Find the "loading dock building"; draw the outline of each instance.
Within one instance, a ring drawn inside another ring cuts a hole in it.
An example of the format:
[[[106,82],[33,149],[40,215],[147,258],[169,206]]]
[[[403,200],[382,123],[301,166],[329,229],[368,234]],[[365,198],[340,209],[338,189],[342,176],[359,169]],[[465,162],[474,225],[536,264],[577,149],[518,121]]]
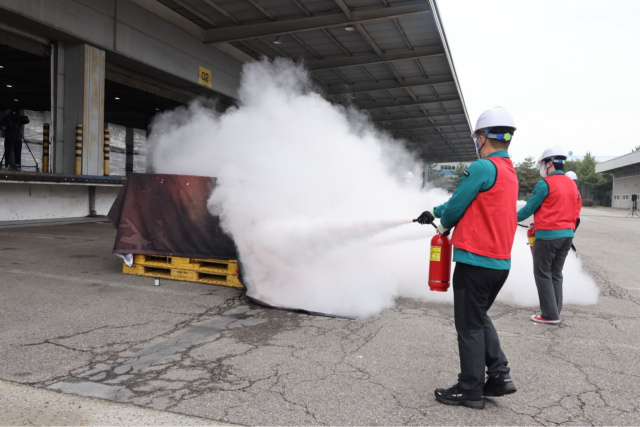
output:
[[[629,154],[618,157],[596,165],[596,172],[601,173],[605,172],[613,174],[613,183],[611,207],[622,209],[631,209],[634,197],[637,200],[640,196],[640,151],[636,151]]]
[[[401,140],[428,163],[471,161],[475,156],[466,109],[435,0],[229,0],[0,0],[0,110],[14,107],[38,117],[32,135],[42,135],[44,122],[50,122],[50,166],[47,171],[0,172],[0,197],[13,202],[0,207],[0,221],[15,220],[80,217],[90,213],[105,214],[123,182],[121,178],[134,170],[132,157],[144,155],[151,122],[156,114],[185,104],[198,97],[216,98],[220,110],[236,103],[242,65],[248,61],[281,57],[303,62],[329,101],[354,105],[369,112],[372,120]],[[105,174],[105,128],[111,129],[111,155],[115,170]],[[79,175],[76,168],[76,131],[81,124],[82,161]],[[114,176],[118,156],[120,172]]]

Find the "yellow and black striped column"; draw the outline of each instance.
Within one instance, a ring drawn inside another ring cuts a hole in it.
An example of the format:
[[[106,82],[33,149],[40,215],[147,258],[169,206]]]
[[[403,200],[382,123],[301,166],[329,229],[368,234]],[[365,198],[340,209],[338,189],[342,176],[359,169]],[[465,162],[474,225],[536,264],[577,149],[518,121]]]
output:
[[[104,131],[104,147],[103,151],[104,157],[104,176],[109,176],[110,174],[110,131],[107,127]]]
[[[50,131],[50,127],[48,123],[43,123],[43,147],[42,170],[43,173],[49,173],[49,159]]]
[[[82,165],[83,143],[83,124],[76,124],[76,137],[75,160],[75,175],[82,175]]]

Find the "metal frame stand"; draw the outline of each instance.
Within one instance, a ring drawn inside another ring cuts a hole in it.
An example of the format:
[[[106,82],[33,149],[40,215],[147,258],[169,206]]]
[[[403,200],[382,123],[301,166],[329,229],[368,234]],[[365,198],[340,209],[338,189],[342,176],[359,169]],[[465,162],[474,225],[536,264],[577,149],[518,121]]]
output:
[[[36,166],[36,172],[40,172],[38,163],[30,148],[21,131],[19,129],[20,136],[22,140],[22,141],[26,146],[33,159]],[[2,168],[6,153],[3,153],[2,159],[0,159],[0,168]],[[8,166],[5,161],[4,167],[5,166],[8,170]]]
[[[637,201],[633,201],[632,204],[632,208],[631,212],[625,217],[631,217],[633,218],[634,216],[640,219],[640,217],[637,212]]]

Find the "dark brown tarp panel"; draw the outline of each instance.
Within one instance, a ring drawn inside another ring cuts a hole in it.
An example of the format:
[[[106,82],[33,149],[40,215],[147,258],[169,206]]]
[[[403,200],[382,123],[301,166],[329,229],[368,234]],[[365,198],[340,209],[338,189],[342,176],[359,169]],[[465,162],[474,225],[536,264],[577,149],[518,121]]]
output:
[[[117,230],[113,253],[122,254],[173,255],[174,256],[225,259],[237,259],[236,248],[231,238],[223,232],[218,217],[213,216],[207,209],[207,201],[215,187],[216,179],[208,177],[158,174],[131,174],[122,188],[107,217]]]

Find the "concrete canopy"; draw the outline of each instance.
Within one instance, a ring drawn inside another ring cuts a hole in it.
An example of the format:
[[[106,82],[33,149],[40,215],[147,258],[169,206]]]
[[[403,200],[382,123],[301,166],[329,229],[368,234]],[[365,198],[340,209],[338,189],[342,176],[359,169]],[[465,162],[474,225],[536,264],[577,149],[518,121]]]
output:
[[[473,142],[469,136],[471,127],[442,24],[435,0],[319,0],[154,0],[199,29],[203,42],[226,52],[230,50],[255,59],[282,57],[305,62],[313,78],[333,102],[350,103],[369,112],[373,120],[399,138],[404,138],[406,130],[428,128],[434,131],[435,143],[411,145],[417,154],[429,161],[468,161],[476,158]],[[150,0],[134,0],[148,6]]]

